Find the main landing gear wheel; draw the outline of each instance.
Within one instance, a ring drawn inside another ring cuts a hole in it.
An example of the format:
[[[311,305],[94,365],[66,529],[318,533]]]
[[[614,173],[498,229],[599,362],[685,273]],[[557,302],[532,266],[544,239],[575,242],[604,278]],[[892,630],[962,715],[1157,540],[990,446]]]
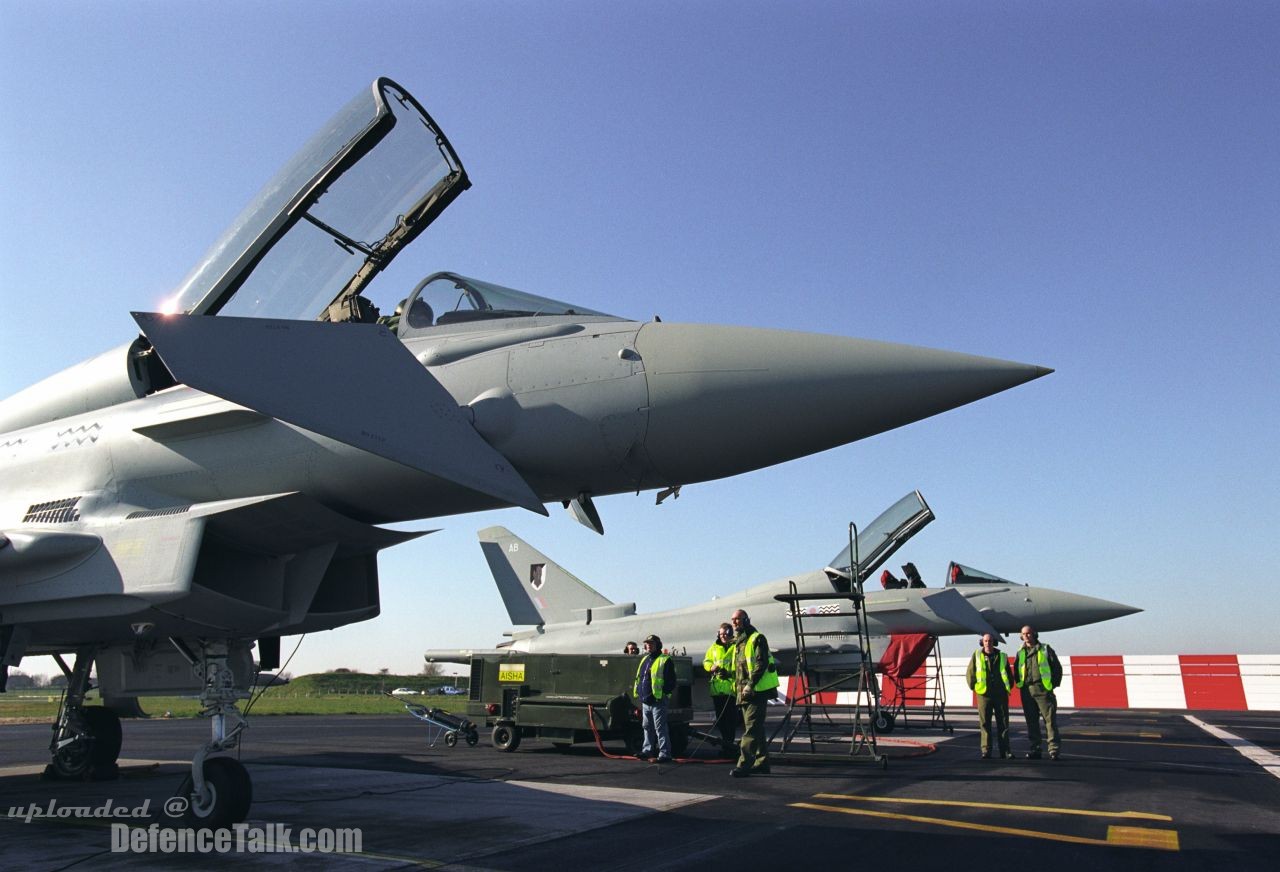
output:
[[[513,725],[505,724],[498,724],[493,729],[491,737],[493,746],[499,750],[506,751],[513,751],[519,746],[520,738],[518,731]]]
[[[229,757],[214,757],[205,759],[203,766],[204,790],[200,794],[188,793],[189,804],[183,821],[191,826],[204,829],[221,829],[246,820],[252,801],[252,784],[246,769],[239,761]]]
[[[102,706],[84,706],[84,698],[90,687],[89,674],[94,658],[94,650],[88,646],[77,651],[74,668],[68,668],[59,654],[54,656],[69,681],[53,729],[53,738],[50,744],[51,761],[44,771],[44,778],[63,780],[111,780],[118,776],[117,760],[121,749],[122,735],[119,717],[115,711]]]

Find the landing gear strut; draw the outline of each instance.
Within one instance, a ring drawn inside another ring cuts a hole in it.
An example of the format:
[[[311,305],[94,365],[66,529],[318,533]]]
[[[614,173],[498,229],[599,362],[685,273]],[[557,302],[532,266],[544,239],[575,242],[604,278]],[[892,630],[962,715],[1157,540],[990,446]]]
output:
[[[84,647],[77,650],[73,667],[69,668],[59,654],[54,656],[68,682],[53,729],[53,737],[50,744],[51,761],[45,768],[44,777],[50,779],[73,780],[114,780],[118,774],[117,761],[121,747],[122,736],[119,717],[112,709],[98,706],[90,707],[83,704],[89,685],[89,674],[95,655],[93,647]]]
[[[252,785],[248,772],[238,760],[228,756],[209,756],[236,749],[241,734],[248,724],[237,708],[237,700],[248,697],[247,692],[239,690],[229,661],[234,652],[229,641],[201,641],[199,654],[195,653],[181,640],[172,637],[171,642],[190,662],[197,678],[203,682],[200,698],[202,709],[199,716],[210,718],[212,738],[194,754],[190,775],[185,778],[178,794],[188,800],[185,822],[193,826],[212,829],[225,828],[245,820],[252,802]]]

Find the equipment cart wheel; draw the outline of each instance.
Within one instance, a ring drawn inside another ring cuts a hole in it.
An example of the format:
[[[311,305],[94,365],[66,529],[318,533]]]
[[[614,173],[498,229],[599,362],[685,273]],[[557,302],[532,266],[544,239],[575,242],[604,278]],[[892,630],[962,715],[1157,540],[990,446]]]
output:
[[[644,747],[644,736],[642,727],[638,724],[628,725],[625,732],[624,739],[627,752],[633,756],[639,756]]]
[[[896,720],[893,714],[884,711],[880,711],[876,714],[875,721],[875,728],[877,733],[887,734],[892,732],[894,728]]]
[[[456,731],[450,731],[445,734],[444,739],[446,745],[451,748],[455,747],[458,741],[458,736]]]
[[[687,725],[681,724],[671,725],[669,735],[672,751],[675,757],[682,758],[686,755],[689,743],[689,731]]]
[[[520,743],[520,737],[517,729],[513,724],[499,723],[493,729],[491,737],[493,746],[502,751],[514,751]]]

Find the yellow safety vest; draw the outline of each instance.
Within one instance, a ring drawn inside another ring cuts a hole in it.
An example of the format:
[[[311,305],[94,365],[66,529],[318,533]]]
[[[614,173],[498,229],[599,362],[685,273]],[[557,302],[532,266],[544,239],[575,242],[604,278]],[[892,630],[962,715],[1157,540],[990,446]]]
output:
[[[980,647],[974,654],[975,672],[974,692],[979,695],[985,695],[987,690],[987,659],[983,651]],[[1012,678],[1009,672],[1007,660],[1003,654],[999,654],[999,664],[998,671],[1007,692],[1012,686]]]
[[[1048,645],[1040,644],[1037,650],[1037,659],[1039,670],[1040,680],[1047,691],[1053,691],[1052,673],[1047,654]],[[1017,671],[1018,687],[1027,687],[1026,662],[1026,653],[1027,649],[1024,647],[1019,650],[1017,658]]]
[[[768,662],[767,667],[762,676],[757,682],[753,689],[757,693],[777,688],[780,684],[774,657],[771,652],[768,652]],[[748,672],[755,661],[754,651],[756,639],[761,635],[756,631],[749,636],[745,645],[745,655]]]
[[[651,660],[650,671],[652,696],[656,700],[661,701],[665,695],[664,678],[664,666],[670,658],[668,654],[660,654]],[[633,687],[633,697],[639,701],[641,680],[644,664],[643,658],[637,669],[636,677]]]
[[[718,677],[713,673],[717,668],[732,672],[734,667],[734,646],[724,646],[717,640],[708,648],[704,658],[703,667],[710,677],[709,681],[710,693],[714,696],[721,696],[732,695],[734,691],[734,684],[732,678],[724,678]]]

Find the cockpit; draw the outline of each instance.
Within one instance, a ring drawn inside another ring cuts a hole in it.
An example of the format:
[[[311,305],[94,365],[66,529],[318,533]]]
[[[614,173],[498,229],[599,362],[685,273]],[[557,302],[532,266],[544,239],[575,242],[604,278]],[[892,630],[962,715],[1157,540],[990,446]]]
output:
[[[1016,584],[1007,579],[967,566],[952,561],[949,565],[947,573],[946,585],[985,584],[998,584],[1009,585]]]
[[[574,316],[576,320],[591,319],[616,320],[615,316],[450,272],[436,272],[424,278],[397,308],[397,314],[385,320],[402,338],[418,335],[430,328],[504,319],[552,316]]]
[[[447,272],[433,273],[417,285],[392,315],[378,310],[367,291],[376,277],[471,183],[447,139],[417,101],[396,83],[382,77],[357,95],[269,182],[197,265],[174,296],[164,305],[164,311],[247,317],[392,324],[402,336],[435,327],[505,318],[559,315],[612,318],[602,313]],[[385,307],[398,297],[379,288],[379,299]]]

